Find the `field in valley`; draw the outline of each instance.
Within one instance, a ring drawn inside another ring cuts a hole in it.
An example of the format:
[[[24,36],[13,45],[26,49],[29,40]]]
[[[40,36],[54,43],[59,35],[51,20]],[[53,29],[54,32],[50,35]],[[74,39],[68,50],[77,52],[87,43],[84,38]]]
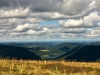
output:
[[[1,59],[0,62],[0,75],[100,75],[100,63],[94,62],[73,62],[59,61],[47,60],[49,61],[43,60],[38,60],[40,61],[32,60],[17,60],[13,59],[11,60],[5,59]]]

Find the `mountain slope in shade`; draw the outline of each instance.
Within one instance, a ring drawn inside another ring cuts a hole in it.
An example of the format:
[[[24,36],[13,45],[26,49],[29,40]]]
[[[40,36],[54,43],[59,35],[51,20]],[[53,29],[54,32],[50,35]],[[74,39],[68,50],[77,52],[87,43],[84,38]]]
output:
[[[76,51],[74,47],[74,50],[70,51],[72,52],[67,53],[61,57],[66,57],[63,59],[67,60],[70,59],[71,60],[75,60],[76,59],[78,61],[95,61],[99,59],[100,57],[100,45],[84,45],[86,46],[81,46],[76,48]]]
[[[64,59],[72,54],[77,51],[77,49],[81,47],[82,46],[77,46],[72,49],[70,49],[70,50],[59,57],[55,58],[57,59],[61,59],[60,60]]]
[[[9,57],[10,59],[14,58],[19,59],[38,59],[36,60],[40,59],[40,57],[29,51],[27,48],[16,46],[2,45],[0,45],[0,58],[5,58]]]
[[[92,42],[87,45],[100,45],[100,42]]]
[[[55,46],[52,48],[50,49],[53,50],[60,50],[64,52],[66,52],[71,49],[79,45],[75,44],[67,43],[62,43],[60,44],[59,44]]]

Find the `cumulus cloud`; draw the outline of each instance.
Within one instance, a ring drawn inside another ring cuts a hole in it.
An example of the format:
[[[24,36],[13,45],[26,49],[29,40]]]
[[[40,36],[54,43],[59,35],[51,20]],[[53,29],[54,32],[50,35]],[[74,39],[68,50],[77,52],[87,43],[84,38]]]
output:
[[[96,12],[92,12],[94,13],[91,13],[87,16],[82,17],[84,18],[78,19],[70,19],[66,21],[65,19],[65,21],[63,20],[59,21],[59,24],[63,27],[71,28],[74,27],[91,27],[95,26],[96,22],[100,21],[100,15]]]
[[[17,25],[17,27],[13,30],[16,31],[23,32],[29,30],[30,29],[34,29],[32,30],[38,31],[43,30],[43,27],[38,25],[39,24],[33,24],[28,23],[21,25]]]
[[[45,27],[47,26],[41,26],[37,24],[30,24],[26,23],[28,24],[18,25],[18,26],[14,28],[14,32],[17,33],[15,32],[19,33],[17,32],[21,33],[20,32],[24,34],[31,35],[35,35],[42,36],[46,34],[52,33],[53,35],[53,32],[56,32],[55,29],[54,29],[50,26]],[[54,27],[54,26],[53,25],[53,27]]]
[[[100,29],[95,29],[93,30],[89,33],[88,33],[83,36],[90,37],[99,37],[100,35]]]
[[[98,26],[100,26],[100,22],[99,21]]]
[[[27,30],[29,31],[25,32],[26,34],[35,35],[41,36],[42,34],[42,36],[46,34],[47,34],[48,29],[47,28],[43,28],[43,30],[39,31],[31,30]]]
[[[26,30],[29,25],[27,24],[25,25],[19,25],[13,30],[18,31],[26,31]]]

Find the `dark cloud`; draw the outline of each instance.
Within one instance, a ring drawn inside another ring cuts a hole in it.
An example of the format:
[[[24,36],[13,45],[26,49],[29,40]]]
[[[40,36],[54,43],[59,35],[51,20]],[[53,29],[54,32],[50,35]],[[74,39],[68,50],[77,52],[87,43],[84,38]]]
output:
[[[46,0],[1,0],[1,2],[0,3],[5,3],[4,6],[5,7],[7,5],[6,3],[9,3],[7,4],[10,5],[6,7],[7,11],[4,10],[6,9],[4,8],[1,9],[6,12],[14,10],[20,8],[22,8],[24,12],[24,9],[29,8],[29,12],[28,15],[24,15],[20,13],[22,15],[14,15],[9,13],[7,14],[11,14],[9,16],[5,15],[3,16],[5,17],[1,16],[1,18],[15,18],[13,17],[18,18],[25,18],[29,16],[32,17],[36,17],[41,18],[46,20],[46,19],[50,20],[51,19],[58,19],[73,18],[77,18],[82,17],[87,14],[89,14],[89,12],[93,11],[98,7],[95,7],[100,5],[97,5],[97,0],[96,3],[93,5],[89,6],[93,0],[48,0],[50,1]],[[30,16],[30,12],[34,14],[32,14]],[[20,12],[20,9],[19,10]]]
[[[10,6],[10,0],[0,0],[0,7],[6,7]]]
[[[11,6],[9,7],[16,7],[14,8],[18,7],[22,7],[25,8],[26,7],[30,7],[30,9],[34,12],[58,12],[63,14],[72,15],[70,16],[82,13],[84,11],[88,8],[88,4],[91,3],[92,0],[83,0],[85,1],[81,0],[74,0],[76,1],[72,0],[65,0],[67,1],[63,0],[48,0],[50,1],[46,0],[1,0],[0,4],[1,3],[4,3],[0,5],[2,5],[6,6],[7,4]],[[85,6],[82,6],[83,5]]]

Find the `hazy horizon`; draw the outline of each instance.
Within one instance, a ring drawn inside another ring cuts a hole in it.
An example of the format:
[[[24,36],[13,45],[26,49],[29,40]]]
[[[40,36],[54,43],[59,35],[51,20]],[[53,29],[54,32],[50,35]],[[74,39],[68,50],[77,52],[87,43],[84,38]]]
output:
[[[88,40],[84,39],[85,40],[82,39],[78,40],[80,39],[76,40],[77,39],[67,40],[64,39],[60,40],[62,39],[58,40],[60,39],[56,40],[55,39],[51,40],[47,39],[49,40],[45,39],[47,40],[34,40],[30,39],[32,40],[0,40],[0,43],[37,43],[35,42],[39,43],[43,43],[48,42],[48,43],[52,42],[56,43],[57,42],[62,43],[66,42],[67,43],[89,43],[96,42],[100,42],[100,40],[98,39],[94,40],[90,39],[86,39]]]

